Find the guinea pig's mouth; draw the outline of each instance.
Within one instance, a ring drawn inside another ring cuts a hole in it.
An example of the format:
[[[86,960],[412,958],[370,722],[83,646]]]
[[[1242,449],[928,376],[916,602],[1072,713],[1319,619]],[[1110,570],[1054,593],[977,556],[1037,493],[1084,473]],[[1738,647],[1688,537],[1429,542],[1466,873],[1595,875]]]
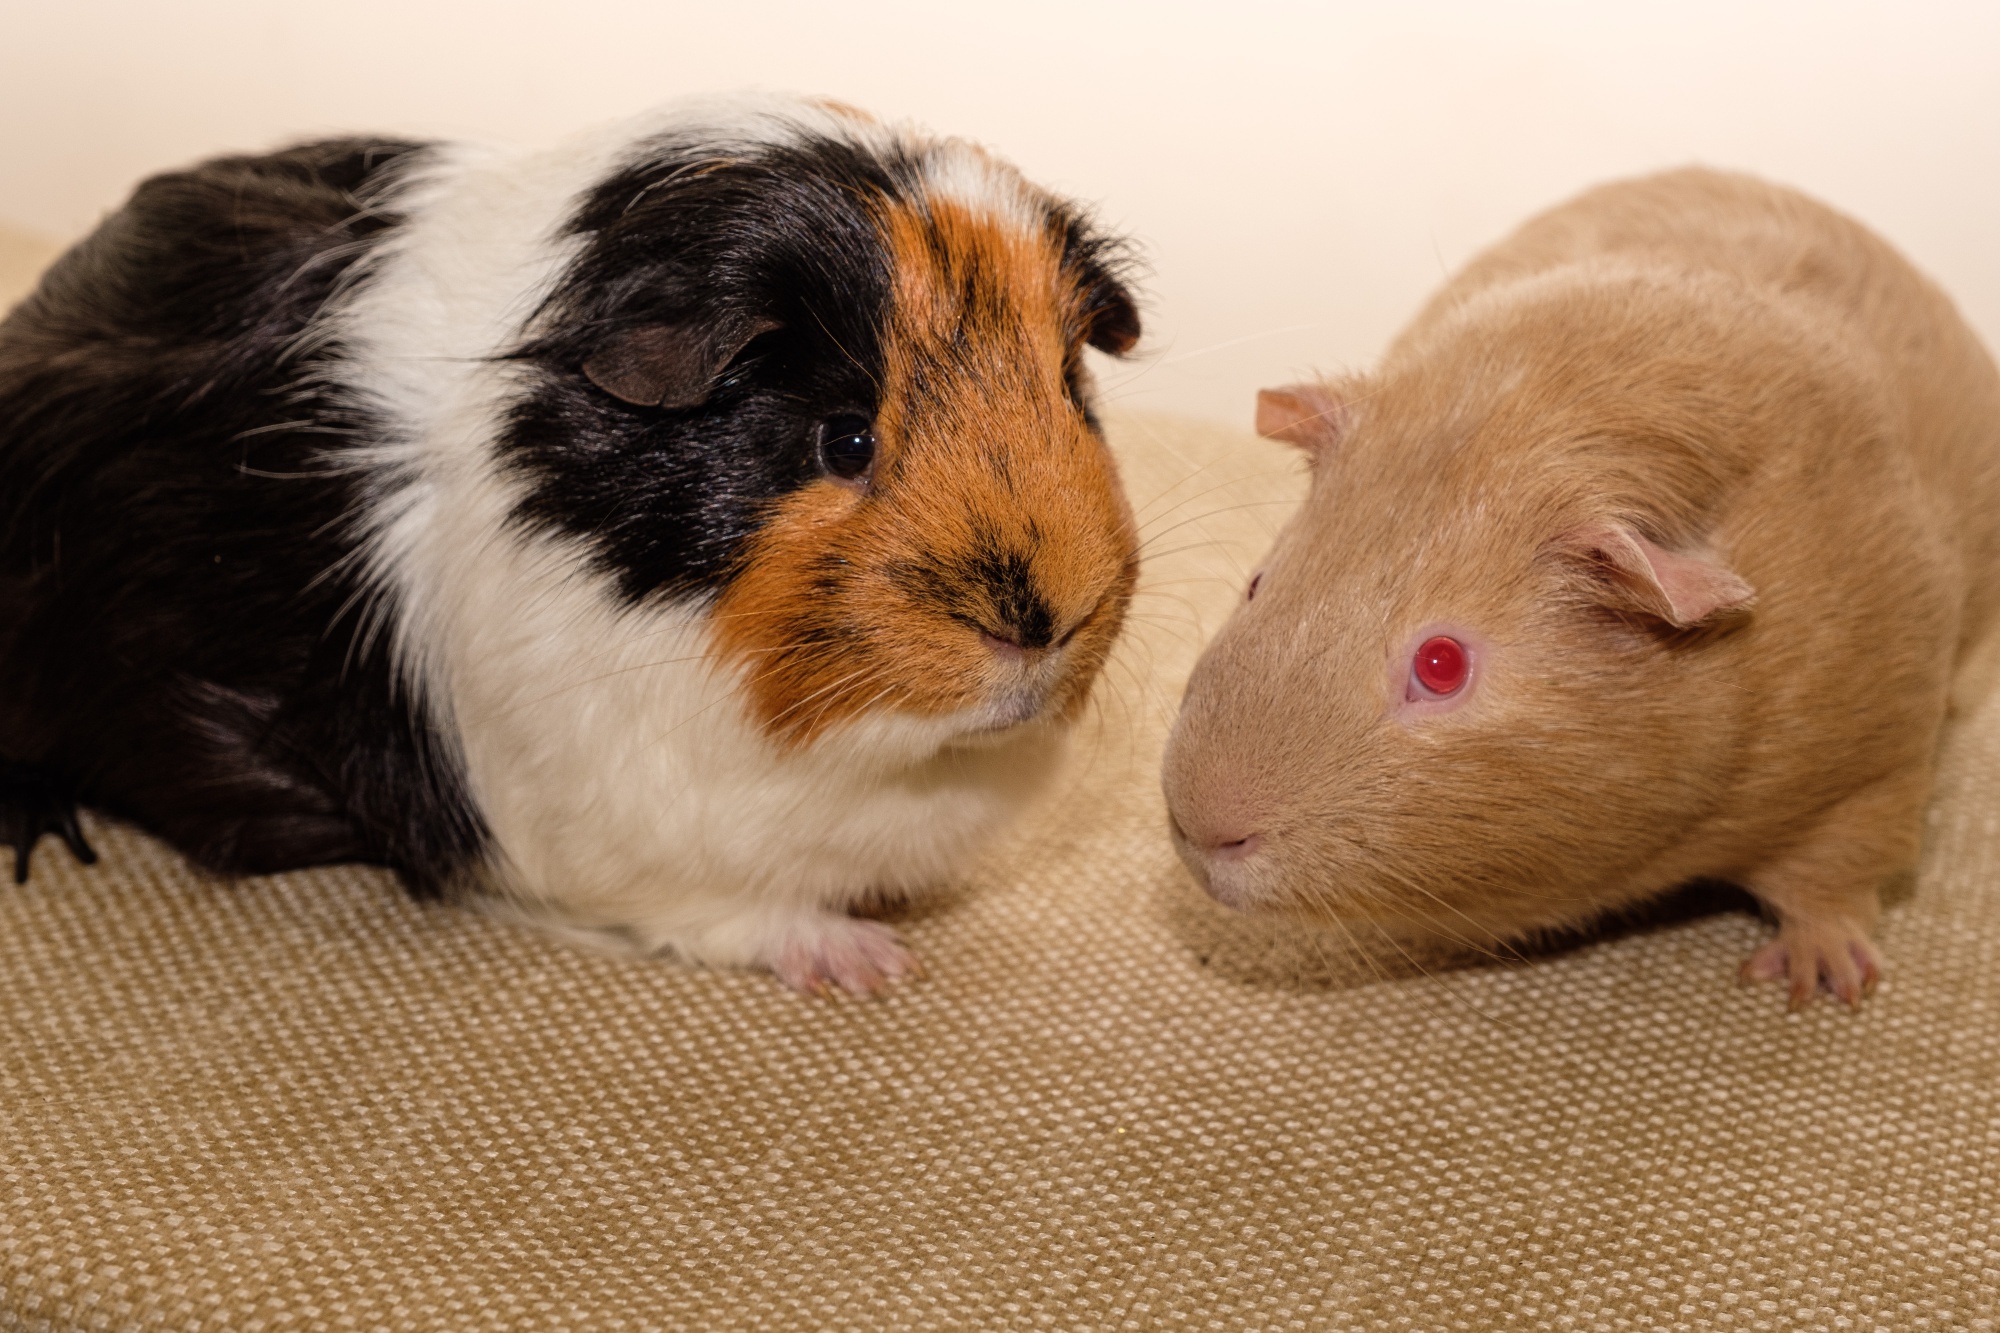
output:
[[[1045,692],[1025,689],[1013,691],[967,712],[965,729],[953,740],[956,745],[973,745],[996,743],[1009,739],[1024,728],[1047,721]]]
[[[1213,900],[1238,912],[1257,912],[1266,906],[1263,882],[1269,858],[1265,853],[1265,836],[1254,831],[1239,837],[1201,843],[1190,837],[1170,808],[1168,815],[1170,838],[1179,857],[1197,883]]]

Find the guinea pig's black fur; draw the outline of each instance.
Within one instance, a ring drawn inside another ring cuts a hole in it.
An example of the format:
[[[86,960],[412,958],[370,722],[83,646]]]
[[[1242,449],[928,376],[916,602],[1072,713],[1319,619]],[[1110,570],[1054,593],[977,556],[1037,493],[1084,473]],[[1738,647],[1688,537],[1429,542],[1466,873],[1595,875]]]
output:
[[[1039,347],[1036,319],[1053,320],[1062,458],[1096,439],[1079,348],[1129,349],[1139,328],[1112,246],[1070,208],[968,146],[894,130],[821,103],[759,102],[674,110],[562,153],[519,159],[458,145],[351,138],[214,161],[147,180],[0,325],[0,835],[16,849],[19,879],[38,836],[56,831],[86,856],[72,807],[86,803],[135,821],[219,873],[259,873],[352,859],[395,867],[414,891],[430,894],[478,869],[523,900],[558,901],[570,876],[604,898],[618,873],[762,882],[761,876],[634,850],[613,870],[575,870],[526,834],[495,833],[493,792],[589,726],[550,715],[544,734],[483,742],[488,695],[533,696],[532,682],[505,680],[509,652],[554,671],[549,690],[596,688],[587,664],[541,627],[493,645],[471,608],[577,599],[563,614],[607,627],[591,652],[689,633],[715,659],[704,615],[728,598],[787,505],[914,505],[917,422],[929,406],[971,394],[982,412],[1023,389],[984,387],[965,331],[990,318]],[[1095,552],[1074,600],[1108,636],[1129,588],[1128,520],[1106,464],[1089,463],[1109,496],[1051,549]],[[957,719],[897,762],[918,762],[1001,707],[971,684],[905,711]],[[780,766],[816,740],[771,702],[747,711],[742,744]],[[770,962],[796,929],[750,945],[689,942],[709,926],[680,923],[637,933],[693,957]],[[957,330],[933,348],[899,325],[920,269]],[[863,560],[856,544],[819,559],[794,600],[831,600]],[[828,474],[826,433],[837,427],[872,466],[856,480]],[[950,221],[962,204],[1013,239],[966,251]],[[630,895],[568,915],[590,926],[633,927]],[[946,608],[972,631],[1018,642],[1002,612]],[[932,253],[914,258],[892,220],[918,217]],[[589,720],[658,705],[601,699]],[[704,684],[662,688],[692,710]],[[871,718],[890,705],[868,701],[835,716]],[[990,549],[1006,515],[974,524]],[[938,446],[990,453],[998,443],[961,439]],[[820,907],[870,885],[817,890]],[[882,557],[888,587],[913,561]],[[1071,663],[1087,686],[1102,653]],[[754,615],[789,615],[764,592]],[[1046,279],[1020,266],[1047,251]],[[587,772],[587,752],[555,767]]]
[[[340,348],[300,346],[300,335],[397,217],[361,201],[384,193],[419,146],[387,140],[340,140],[258,157],[229,157],[146,181],[125,206],[61,259],[0,327],[0,750],[0,787],[21,881],[37,834],[75,828],[68,806],[79,799],[140,821],[213,870],[248,874],[351,859],[396,865],[422,891],[477,852],[483,834],[448,745],[440,745],[423,703],[397,687],[385,639],[362,635],[364,590],[351,558],[360,475],[328,467],[329,445],[381,429],[368,412],[307,368]]]

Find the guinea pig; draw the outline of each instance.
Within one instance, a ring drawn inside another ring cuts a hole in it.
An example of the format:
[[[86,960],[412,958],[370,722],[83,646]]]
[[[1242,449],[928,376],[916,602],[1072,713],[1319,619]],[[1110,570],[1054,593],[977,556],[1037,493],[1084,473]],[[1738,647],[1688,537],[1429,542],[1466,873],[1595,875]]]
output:
[[[392,866],[417,894],[470,893],[556,927],[703,963],[768,967],[797,989],[873,993],[914,967],[892,930],[848,909],[924,890],[951,875],[1049,772],[1120,627],[1137,567],[1133,521],[1093,412],[1086,348],[1126,353],[1141,334],[1120,242],[977,146],[886,125],[832,102],[738,99],[679,105],[547,152],[370,139],[321,142],[157,176],[56,264],[0,328],[0,818],[22,878],[36,837],[58,831],[85,860],[77,802],[135,821],[214,872],[246,875],[348,860]]]
[[[1311,490],[1191,677],[1163,767],[1173,840],[1195,877],[1226,906],[1329,920],[1377,951],[1491,953],[1624,912],[1694,879],[1736,882],[1774,915],[1777,934],[1742,966],[1745,980],[1785,980],[1794,1007],[1827,990],[1852,1006],[1872,989],[1882,965],[1871,937],[1882,887],[1913,871],[1951,679],[1994,623],[2000,576],[2000,376],[1948,299],[1870,231],[1808,198],[1740,175],[1691,169],[1599,188],[1532,220],[1451,278],[1369,374],[1263,393],[1257,428],[1308,451]]]

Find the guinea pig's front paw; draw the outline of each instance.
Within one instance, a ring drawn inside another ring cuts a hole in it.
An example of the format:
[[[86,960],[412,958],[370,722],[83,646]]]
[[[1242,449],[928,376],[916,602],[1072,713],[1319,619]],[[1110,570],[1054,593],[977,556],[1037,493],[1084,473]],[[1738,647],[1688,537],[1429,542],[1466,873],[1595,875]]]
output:
[[[923,976],[921,964],[889,927],[876,922],[826,912],[798,924],[771,953],[767,963],[778,978],[797,991],[826,997],[838,990],[859,997],[880,996],[898,979]]]
[[[1744,962],[1738,974],[1744,983],[1788,980],[1790,1008],[1796,1011],[1811,1004],[1823,988],[1852,1009],[1873,992],[1882,974],[1882,958],[1861,925],[1841,917],[1824,920],[1789,920],[1782,923],[1778,935]]]

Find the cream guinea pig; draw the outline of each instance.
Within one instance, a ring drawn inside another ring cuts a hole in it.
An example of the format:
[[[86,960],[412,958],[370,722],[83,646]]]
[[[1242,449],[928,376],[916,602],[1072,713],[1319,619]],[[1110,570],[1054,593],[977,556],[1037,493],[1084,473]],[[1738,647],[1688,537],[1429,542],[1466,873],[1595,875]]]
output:
[[[1132,519],[1093,415],[1085,347],[1124,353],[1140,333],[1114,241],[979,147],[893,127],[833,103],[755,98],[678,105],[545,152],[357,138],[217,161],[154,178],[57,264],[0,328],[0,835],[15,846],[20,879],[36,838],[53,830],[86,858],[75,802],[133,819],[215,871],[250,874],[351,859],[391,865],[420,894],[469,888],[552,925],[708,963],[769,967],[799,989],[874,992],[913,966],[891,930],[844,911],[862,898],[918,892],[951,875],[1049,770],[1121,624],[1137,565]]]
[[[1776,917],[1777,935],[1743,965],[1745,978],[1785,980],[1795,1006],[1825,989],[1853,1005],[1877,980],[1878,889],[1913,869],[1953,674],[1993,624],[2000,577],[2000,382],[1991,359],[1945,297],[1874,234],[1814,201],[1743,176],[1688,170],[1596,189],[1531,221],[1454,277],[1395,342],[1376,373],[1264,393],[1257,427],[1309,451],[1312,489],[1191,678],[1165,761],[1164,786],[1176,845],[1195,876],[1225,905],[1337,921],[1364,943],[1479,953],[1594,920],[1699,877],[1734,880]]]

